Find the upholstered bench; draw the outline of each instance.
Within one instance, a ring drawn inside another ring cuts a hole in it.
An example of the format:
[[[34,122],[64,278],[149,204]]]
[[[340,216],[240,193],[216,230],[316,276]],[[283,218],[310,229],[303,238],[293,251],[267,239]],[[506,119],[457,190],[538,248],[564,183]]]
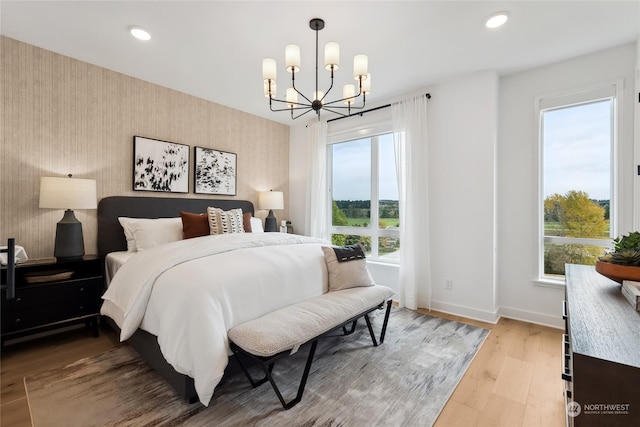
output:
[[[328,292],[324,294],[280,309],[234,327],[228,331],[231,349],[253,387],[257,387],[267,381],[270,382],[283,407],[287,410],[300,402],[311,366],[319,338],[341,327],[345,336],[354,332],[357,320],[364,317],[374,346],[383,343],[391,307],[393,291],[385,286],[375,285]],[[305,343],[311,343],[304,372],[295,398],[288,402],[284,400],[271,374],[276,360],[294,353]],[[387,306],[378,344],[368,314],[377,309],[382,309],[386,301]],[[256,381],[252,378],[242,361],[243,356],[250,358],[262,367],[266,377]],[[345,327],[351,323],[350,331]]]

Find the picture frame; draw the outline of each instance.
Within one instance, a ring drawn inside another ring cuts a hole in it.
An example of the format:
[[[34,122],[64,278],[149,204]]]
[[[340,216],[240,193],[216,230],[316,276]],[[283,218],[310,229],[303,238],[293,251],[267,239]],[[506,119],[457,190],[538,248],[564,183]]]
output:
[[[194,193],[199,194],[232,195],[237,195],[237,154],[214,149],[196,146],[194,149]]]
[[[133,190],[138,191],[168,192],[175,193],[189,193],[189,145],[182,144],[138,136],[134,136],[133,185]]]

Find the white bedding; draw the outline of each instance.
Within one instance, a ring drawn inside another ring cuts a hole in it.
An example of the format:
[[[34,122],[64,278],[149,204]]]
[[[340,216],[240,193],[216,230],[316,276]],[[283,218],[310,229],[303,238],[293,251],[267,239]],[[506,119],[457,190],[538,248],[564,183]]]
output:
[[[130,258],[136,254],[136,252],[124,251],[120,251],[107,254],[105,258],[105,284],[107,288],[109,286],[111,281],[115,274],[122,265]]]
[[[156,335],[163,355],[176,371],[192,377],[200,400],[204,405],[208,405],[215,387],[221,379],[228,361],[229,350],[227,331],[234,326],[282,307],[322,294],[328,290],[327,270],[321,246],[329,244],[323,240],[283,233],[233,234],[208,236],[175,242],[137,253],[119,268],[103,298],[102,314],[111,317],[121,329],[121,341],[129,338],[138,327]]]

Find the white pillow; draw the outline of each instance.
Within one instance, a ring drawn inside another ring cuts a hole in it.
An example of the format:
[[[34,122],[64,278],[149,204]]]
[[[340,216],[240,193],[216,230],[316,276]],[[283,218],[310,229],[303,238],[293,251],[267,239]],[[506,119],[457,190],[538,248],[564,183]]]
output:
[[[240,233],[244,233],[243,216],[243,212],[241,208],[233,209],[224,212],[221,208],[208,207],[207,211],[209,219],[210,231],[212,235],[217,234]]]
[[[181,218],[161,218],[155,219],[118,217],[118,219],[123,227],[127,241],[128,251],[141,251],[159,246],[166,243],[182,240],[183,236],[183,228]]]
[[[262,223],[262,221],[260,218],[252,217],[250,219],[251,228],[251,232],[254,233],[263,233],[264,231]]]
[[[135,218],[122,217],[118,217],[118,220],[123,228],[125,236],[127,243],[127,252],[136,252],[137,249],[133,232],[133,223],[140,220]]]
[[[322,246],[322,250],[324,254],[327,266],[329,277],[329,291],[336,291],[356,287],[374,286],[375,283],[367,268],[366,262],[365,258],[351,260],[339,262],[333,247]],[[361,251],[364,252],[364,246]]]

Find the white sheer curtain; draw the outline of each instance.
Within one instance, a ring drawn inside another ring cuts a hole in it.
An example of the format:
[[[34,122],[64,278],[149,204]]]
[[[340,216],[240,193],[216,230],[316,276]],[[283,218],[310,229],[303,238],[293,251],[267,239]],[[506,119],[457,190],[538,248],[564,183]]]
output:
[[[309,236],[321,238],[325,239],[329,239],[328,223],[328,205],[327,162],[327,122],[314,122],[307,127],[309,143],[308,167],[309,177],[306,196],[307,228]]]
[[[427,98],[423,95],[403,100],[391,106],[394,131],[394,139],[399,190],[400,240],[401,249],[399,279],[400,285],[400,306],[415,309],[419,306],[431,309],[431,292],[429,228],[428,163],[427,108]]]

